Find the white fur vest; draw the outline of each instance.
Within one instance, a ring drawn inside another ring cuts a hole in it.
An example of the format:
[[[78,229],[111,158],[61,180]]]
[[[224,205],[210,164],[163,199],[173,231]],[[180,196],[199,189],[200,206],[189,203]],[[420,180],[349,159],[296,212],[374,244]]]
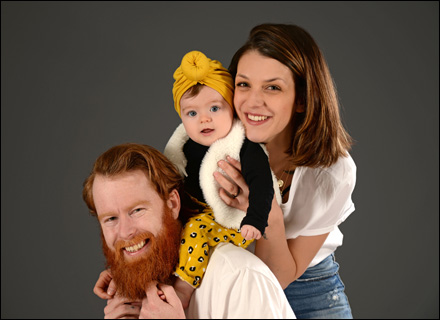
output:
[[[223,226],[228,228],[239,229],[241,221],[245,217],[246,213],[238,209],[230,207],[223,202],[219,195],[219,186],[213,175],[214,171],[218,171],[225,174],[217,165],[218,161],[225,160],[227,155],[237,160],[240,160],[240,151],[245,139],[245,130],[243,125],[240,121],[236,119],[233,124],[230,133],[225,137],[216,141],[211,145],[203,159],[200,170],[200,185],[207,204],[213,209],[215,220]],[[186,169],[187,161],[182,148],[189,138],[182,123],[176,129],[169,140],[164,150],[164,154],[178,169],[181,175],[187,177]],[[273,184],[276,197],[279,204],[281,203],[281,197],[276,177],[272,171]],[[268,154],[264,145],[260,144],[266,154]]]

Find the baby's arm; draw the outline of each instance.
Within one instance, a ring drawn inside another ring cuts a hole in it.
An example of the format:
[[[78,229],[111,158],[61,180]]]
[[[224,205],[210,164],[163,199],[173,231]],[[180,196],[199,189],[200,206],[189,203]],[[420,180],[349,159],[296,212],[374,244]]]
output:
[[[250,240],[254,239],[259,240],[261,237],[261,232],[256,228],[250,225],[243,225],[241,228],[241,234],[246,240]]]
[[[252,238],[257,239],[263,235],[268,224],[268,217],[271,210],[272,202],[274,195],[274,182],[272,178],[272,172],[270,167],[268,158],[261,145],[246,140],[240,153],[241,166],[243,177],[248,185],[249,189],[249,205],[246,211],[246,215],[241,223],[242,235],[245,239]],[[259,237],[250,235],[248,228],[243,228],[252,226],[259,231]]]

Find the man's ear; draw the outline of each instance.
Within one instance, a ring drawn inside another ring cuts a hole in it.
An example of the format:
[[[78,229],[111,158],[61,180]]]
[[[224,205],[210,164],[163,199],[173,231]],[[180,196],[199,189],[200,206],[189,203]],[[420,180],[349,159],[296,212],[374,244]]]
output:
[[[175,189],[173,189],[170,193],[167,202],[167,206],[171,209],[172,213],[174,219],[177,219],[179,215],[180,209],[181,207],[180,196],[177,190]]]

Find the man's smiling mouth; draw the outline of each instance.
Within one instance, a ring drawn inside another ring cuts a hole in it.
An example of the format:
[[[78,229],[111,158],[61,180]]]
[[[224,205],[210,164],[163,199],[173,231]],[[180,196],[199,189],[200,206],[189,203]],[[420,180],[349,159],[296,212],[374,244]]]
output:
[[[143,240],[139,243],[132,246],[126,247],[124,249],[129,252],[132,253],[136,252],[143,248],[146,244],[147,242],[148,244],[149,239],[145,240]]]

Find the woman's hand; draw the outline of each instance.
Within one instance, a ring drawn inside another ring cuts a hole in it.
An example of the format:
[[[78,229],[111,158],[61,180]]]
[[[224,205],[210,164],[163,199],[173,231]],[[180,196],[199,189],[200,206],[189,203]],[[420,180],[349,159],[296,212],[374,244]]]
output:
[[[221,160],[218,163],[219,167],[228,175],[230,179],[229,179],[217,171],[214,173],[214,177],[221,187],[219,194],[221,198],[226,204],[230,206],[241,210],[246,211],[249,205],[248,197],[249,195],[249,189],[241,173],[241,166],[240,162],[228,156],[227,161]]]
[[[111,274],[109,270],[104,270],[100,275],[94,287],[93,291],[96,295],[102,299],[112,299],[116,291],[116,286],[114,282]]]

